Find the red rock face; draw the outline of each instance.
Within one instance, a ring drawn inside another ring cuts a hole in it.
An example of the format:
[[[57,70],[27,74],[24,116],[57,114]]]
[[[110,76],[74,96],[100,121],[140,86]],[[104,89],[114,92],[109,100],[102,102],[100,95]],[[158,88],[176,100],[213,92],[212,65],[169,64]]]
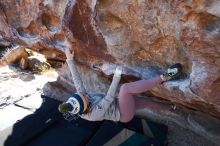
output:
[[[155,75],[155,70],[161,71],[174,63],[178,62],[184,65],[183,75],[180,80],[168,82],[163,85],[153,89],[151,92],[156,96],[177,102],[188,107],[205,112],[220,118],[220,40],[220,11],[219,7],[220,3],[218,0],[200,0],[186,1],[170,0],[166,1],[162,0],[153,1],[111,0],[78,0],[74,1],[62,0],[57,0],[52,2],[44,0],[1,0],[0,5],[0,37],[16,44],[30,47],[44,54],[49,58],[65,61],[65,56],[56,44],[67,39],[73,48],[76,60],[88,66],[94,66],[99,67],[105,64],[122,64],[128,67],[135,72],[134,76],[141,78],[148,78]]]

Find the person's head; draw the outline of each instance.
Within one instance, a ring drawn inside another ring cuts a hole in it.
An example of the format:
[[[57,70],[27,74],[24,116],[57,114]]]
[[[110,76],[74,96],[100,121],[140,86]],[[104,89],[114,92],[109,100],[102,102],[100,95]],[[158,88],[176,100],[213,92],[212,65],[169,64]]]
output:
[[[61,113],[64,113],[69,112],[73,114],[79,114],[77,113],[81,114],[85,112],[87,110],[88,106],[87,101],[84,96],[80,94],[80,95],[76,93],[75,93],[73,94],[72,94],[70,98],[69,97],[68,101],[61,104],[60,104],[58,108]]]

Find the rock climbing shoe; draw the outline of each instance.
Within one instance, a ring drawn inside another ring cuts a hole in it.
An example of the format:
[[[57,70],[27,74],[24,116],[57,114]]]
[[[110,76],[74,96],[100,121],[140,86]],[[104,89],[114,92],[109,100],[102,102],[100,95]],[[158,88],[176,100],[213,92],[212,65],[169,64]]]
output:
[[[182,68],[182,65],[180,63],[176,63],[178,64],[175,64],[169,67],[166,72],[161,75],[161,77],[163,81],[167,81],[170,80],[175,79],[180,76]]]

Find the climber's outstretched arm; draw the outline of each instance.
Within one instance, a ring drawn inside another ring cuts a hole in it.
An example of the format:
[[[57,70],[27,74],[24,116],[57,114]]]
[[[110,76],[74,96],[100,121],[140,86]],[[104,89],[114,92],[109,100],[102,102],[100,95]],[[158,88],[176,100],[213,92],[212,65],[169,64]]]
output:
[[[107,110],[112,102],[113,102],[115,98],[115,94],[117,90],[117,88],[119,84],[121,78],[122,68],[118,67],[117,67],[114,74],[113,79],[108,91],[106,96],[98,103],[99,109],[100,107],[103,108],[104,111],[108,111]]]
[[[83,83],[80,76],[78,71],[75,65],[75,60],[74,62],[73,56],[70,51],[69,48],[66,47],[65,49],[65,53],[67,58],[66,61],[70,70],[74,84],[76,89],[78,93],[86,94],[86,91],[83,85]]]
[[[93,107],[91,112],[90,112],[86,114],[81,115],[81,117],[90,121],[100,121],[104,120],[104,115],[113,101],[114,101],[115,97],[115,94],[119,83],[121,78],[121,74],[122,72],[121,68],[118,67],[115,72],[113,78],[113,80],[108,91],[106,96],[98,102],[98,104]]]
[[[112,82],[107,93],[106,98],[113,97],[115,97],[115,94],[120,81],[122,72],[122,68],[121,67],[117,67],[114,74]]]

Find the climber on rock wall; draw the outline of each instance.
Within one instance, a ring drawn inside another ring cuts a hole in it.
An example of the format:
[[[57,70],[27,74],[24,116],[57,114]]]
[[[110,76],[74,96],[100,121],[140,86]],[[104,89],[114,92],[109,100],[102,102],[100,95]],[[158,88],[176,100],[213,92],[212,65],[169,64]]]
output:
[[[123,84],[120,89],[118,99],[115,95],[117,88],[121,78],[121,74],[123,73],[123,68],[117,67],[114,74],[112,82],[106,95],[98,94],[94,94],[96,93],[91,94],[87,93],[84,87],[81,79],[74,62],[73,55],[70,51],[68,47],[65,47],[65,52],[67,59],[67,63],[70,69],[75,87],[77,92],[71,95],[71,97],[65,102],[59,105],[58,109],[62,113],[66,113],[68,112],[72,114],[78,114],[82,118],[91,121],[111,120],[114,121],[129,122],[134,116],[136,110],[138,109],[149,108],[159,110],[170,110],[175,108],[175,106],[168,104],[160,103],[147,98],[136,97],[135,94],[139,94],[151,89],[156,86],[164,82],[175,78],[179,76],[181,72],[182,65],[178,63],[171,66],[166,72],[159,76],[150,79],[127,83]]]

